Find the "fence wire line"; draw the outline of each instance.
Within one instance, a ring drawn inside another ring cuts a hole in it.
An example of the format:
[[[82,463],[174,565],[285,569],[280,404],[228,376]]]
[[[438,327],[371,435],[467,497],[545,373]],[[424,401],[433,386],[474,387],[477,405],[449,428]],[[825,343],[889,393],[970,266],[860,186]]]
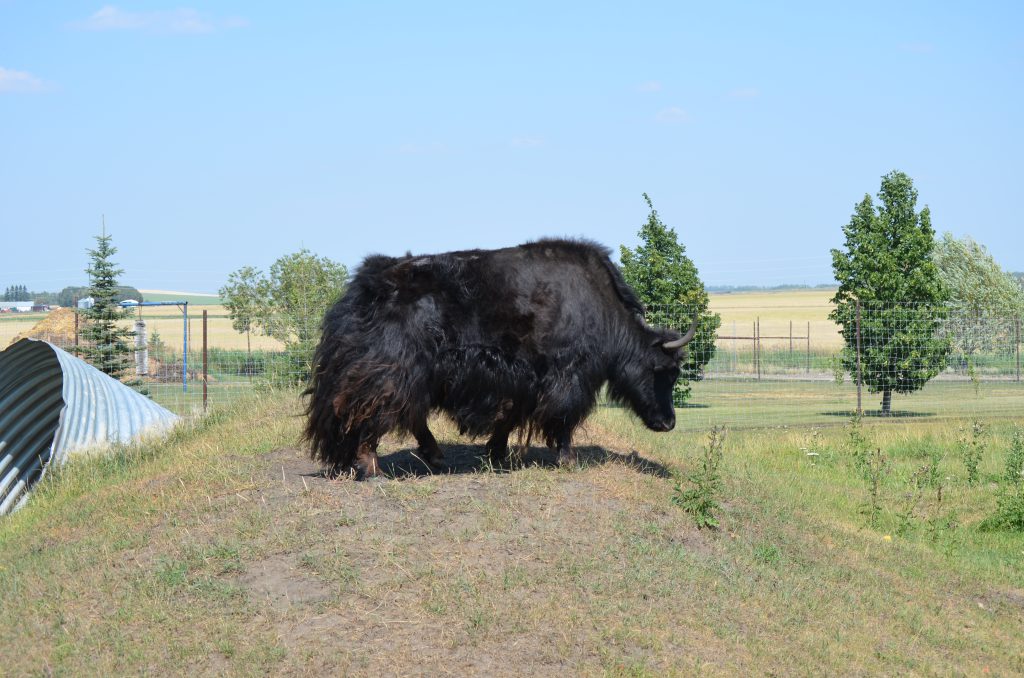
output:
[[[706,320],[691,347],[698,369],[690,370],[689,395],[680,405],[676,426],[691,430],[720,424],[736,427],[819,425],[842,422],[857,412],[856,331],[850,322],[843,328],[827,318],[825,306],[787,306],[722,321],[712,340],[700,341]],[[1024,415],[1024,385],[1021,380],[1022,309],[938,307],[916,304],[864,304],[861,309],[861,409],[866,416],[881,415],[882,391],[874,386],[887,380],[893,385],[890,416],[908,418],[940,418],[1019,417]],[[290,345],[258,334],[248,337],[253,349],[247,350],[247,337],[234,331],[226,312],[208,314],[206,392],[209,406],[221,405],[254,390],[275,387],[302,388],[308,376],[311,345]],[[146,324],[145,351],[135,353],[132,372],[124,377],[159,403],[183,415],[203,411],[204,400],[202,310],[190,308],[188,329],[184,329],[181,316],[142,314]],[[683,331],[690,326],[695,309],[682,304],[648,308],[648,321]],[[75,351],[75,333],[57,330],[35,335],[67,350]],[[918,390],[902,391],[921,372],[935,372]],[[182,336],[188,331],[187,367],[182,357]],[[319,325],[320,318],[307,318],[306,323]],[[0,317],[1,332],[10,314]],[[12,336],[0,334],[5,346]],[[893,355],[887,363],[878,356]]]

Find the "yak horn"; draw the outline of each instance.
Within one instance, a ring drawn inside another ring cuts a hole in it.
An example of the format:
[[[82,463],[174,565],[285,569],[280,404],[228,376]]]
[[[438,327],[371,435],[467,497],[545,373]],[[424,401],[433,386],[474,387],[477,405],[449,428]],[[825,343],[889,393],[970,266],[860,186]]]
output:
[[[663,349],[668,350],[674,350],[682,347],[689,343],[694,337],[699,321],[699,315],[693,322],[685,334],[677,340],[665,342],[662,345]]]

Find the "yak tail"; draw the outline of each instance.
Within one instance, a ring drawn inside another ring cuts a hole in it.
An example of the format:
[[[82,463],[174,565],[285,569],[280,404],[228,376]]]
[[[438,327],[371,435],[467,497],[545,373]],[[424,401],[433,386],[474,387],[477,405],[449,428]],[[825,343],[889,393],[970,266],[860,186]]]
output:
[[[410,409],[407,401],[408,384],[403,382],[402,373],[394,362],[367,355],[348,346],[334,346],[333,352],[319,346],[315,355],[310,384],[304,394],[308,397],[306,409],[307,421],[303,437],[310,443],[310,454],[316,460],[328,466],[331,473],[347,470],[353,463],[361,442],[373,445],[386,432],[407,421]]]
[[[307,397],[306,410],[306,425],[302,436],[310,446],[310,454],[312,458],[328,466],[330,471],[339,471],[353,463],[358,442],[343,434],[340,420],[335,411],[331,376],[319,346],[314,358],[310,384],[303,394]]]

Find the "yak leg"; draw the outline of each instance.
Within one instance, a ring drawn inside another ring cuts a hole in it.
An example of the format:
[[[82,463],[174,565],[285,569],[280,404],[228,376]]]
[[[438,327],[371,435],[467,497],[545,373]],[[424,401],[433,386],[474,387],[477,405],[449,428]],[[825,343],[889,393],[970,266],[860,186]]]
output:
[[[380,476],[380,465],[378,456],[376,452],[378,440],[374,438],[367,440],[361,440],[358,447],[356,457],[353,465],[359,479],[364,479]]]
[[[500,409],[496,416],[492,434],[486,445],[486,449],[491,462],[497,464],[503,463],[511,458],[508,446],[508,438],[516,423],[513,413],[515,409],[515,403],[512,399],[508,398],[502,401]]]
[[[507,420],[497,421],[491,437],[486,444],[486,449],[491,462],[495,464],[500,464],[509,460],[510,456],[508,445],[508,438],[513,426],[513,422]]]
[[[558,450],[558,462],[561,467],[573,467],[578,465],[578,459],[576,451],[571,445],[571,438],[572,428],[566,428],[558,433],[555,438],[555,442]]]
[[[419,451],[426,462],[430,465],[436,467],[444,464],[444,456],[443,452],[439,447],[436,440],[429,429],[425,420],[417,425],[413,433],[417,441]]]

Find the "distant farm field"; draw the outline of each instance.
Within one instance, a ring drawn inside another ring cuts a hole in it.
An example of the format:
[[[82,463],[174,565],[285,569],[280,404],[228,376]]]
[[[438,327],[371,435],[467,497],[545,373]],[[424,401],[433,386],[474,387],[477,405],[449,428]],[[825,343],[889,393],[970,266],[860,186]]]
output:
[[[188,308],[188,330],[190,343],[194,348],[202,345],[202,312],[207,311],[207,333],[209,346],[226,349],[247,349],[246,336],[234,330],[227,309],[220,304],[195,306],[190,302]],[[160,338],[168,348],[180,350],[186,328],[182,306],[160,306],[155,307],[138,307],[134,310],[130,320],[126,320],[126,326],[133,325],[135,319],[140,318],[146,321],[148,334],[159,333]],[[6,347],[17,337],[31,331],[36,325],[47,317],[47,313],[28,313],[24,314],[6,314],[0,317],[0,348]],[[254,332],[251,336],[251,349],[256,350],[282,350],[283,344],[272,338]]]
[[[759,321],[763,348],[780,348],[789,346],[791,332],[795,350],[806,349],[809,328],[810,333],[811,351],[839,349],[843,343],[836,324],[827,318],[833,306],[829,300],[835,295],[835,289],[802,289],[798,290],[728,293],[710,294],[710,309],[720,314],[722,320],[719,336],[753,337],[755,323]],[[737,344],[740,349],[748,345],[750,341],[719,339],[719,347],[727,348]]]

